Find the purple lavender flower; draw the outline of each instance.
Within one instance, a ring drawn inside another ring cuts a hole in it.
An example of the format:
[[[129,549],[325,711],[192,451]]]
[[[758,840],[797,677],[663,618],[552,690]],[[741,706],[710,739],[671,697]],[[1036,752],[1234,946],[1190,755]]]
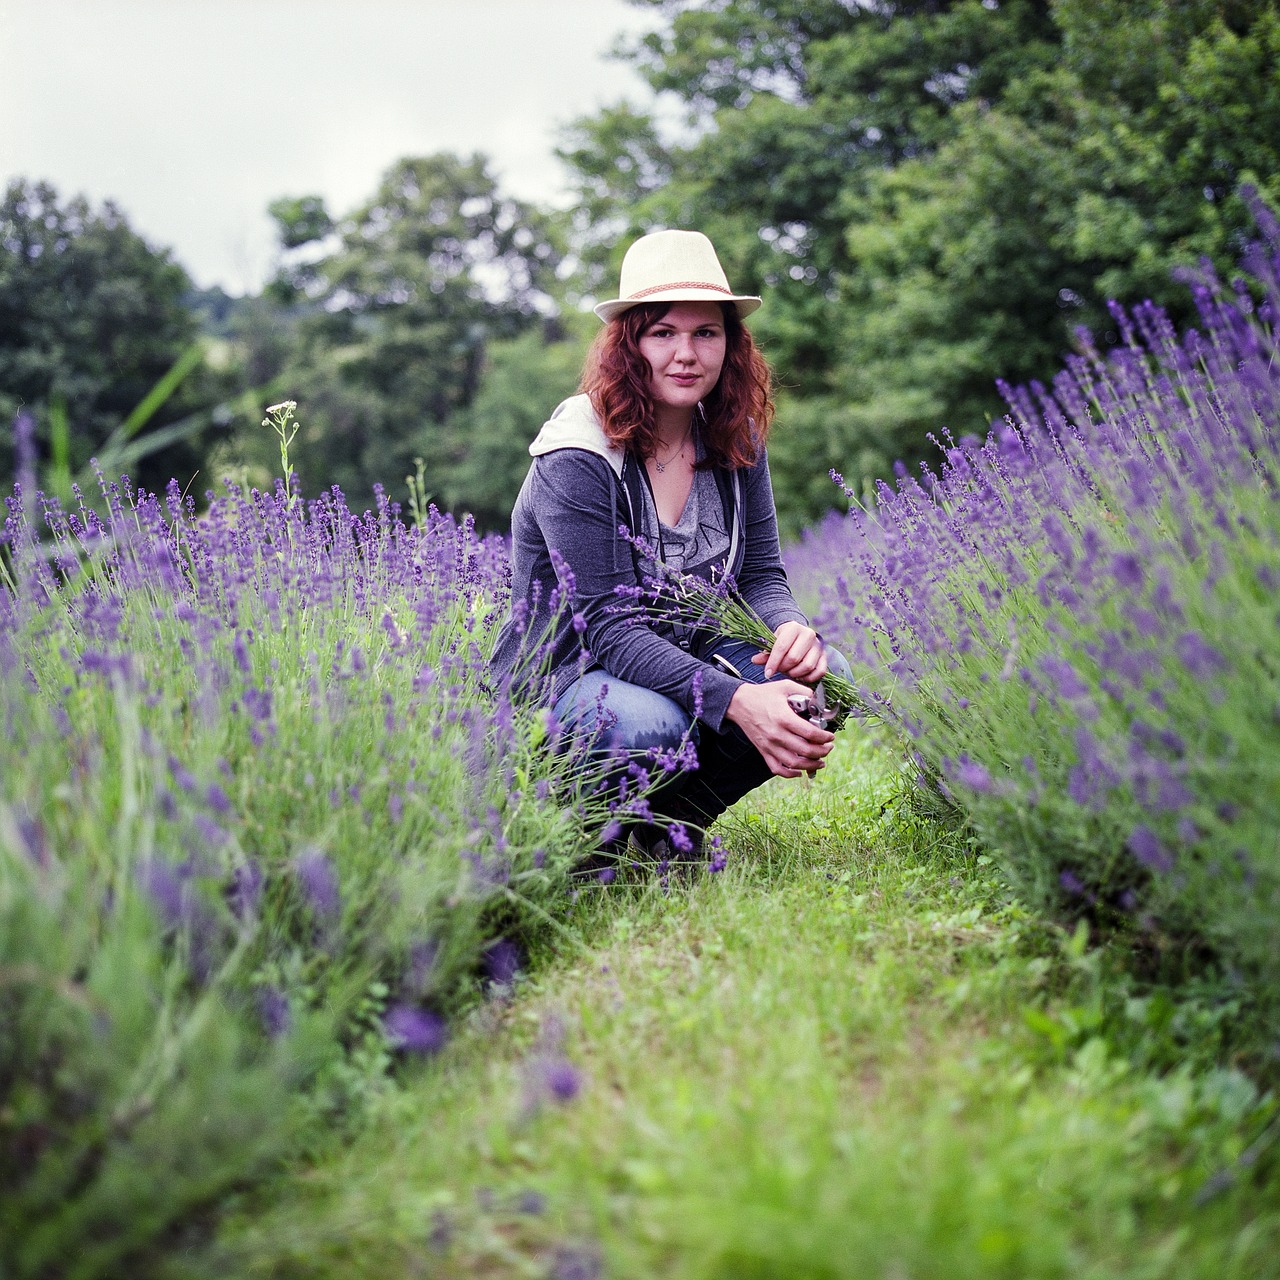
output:
[[[1100,792],[1097,781],[1088,768],[1081,764],[1076,764],[1069,769],[1067,793],[1074,803],[1084,808],[1092,807]]]
[[[255,721],[261,723],[270,719],[272,712],[272,696],[270,692],[250,685],[242,694],[242,704]]]
[[[194,793],[198,788],[198,784],[194,775],[188,770],[174,757],[170,757],[168,761],[168,767],[175,784],[187,793]]]
[[[251,859],[234,868],[231,874],[231,882],[227,891],[228,904],[233,912],[241,919],[247,919],[256,913],[261,901],[264,878],[261,868],[257,862]]]
[[[557,1247],[553,1255],[550,1273],[550,1280],[600,1280],[604,1273],[603,1261],[596,1249],[572,1245],[562,1245]]]
[[[683,823],[675,822],[667,826],[667,837],[672,848],[682,854],[688,855],[694,851],[694,843]]]
[[[484,950],[484,962],[489,978],[495,985],[504,986],[513,982],[520,967],[520,951],[513,941],[503,938],[493,943]]]
[[[237,631],[233,643],[233,656],[238,668],[245,674],[251,674],[252,668],[245,637],[241,631]]]
[[[44,828],[41,821],[20,809],[15,817],[19,837],[25,854],[39,867],[46,869],[49,865],[49,857]]]
[[[446,1024],[438,1014],[416,1005],[396,1004],[388,1009],[384,1018],[384,1030],[391,1045],[407,1053],[422,1055],[438,1052],[444,1046],[448,1037]]]
[[[546,1210],[547,1204],[545,1196],[535,1190],[526,1190],[517,1197],[515,1203],[516,1212],[524,1215],[535,1216],[543,1214]]]
[[[1118,584],[1127,590],[1134,592],[1141,590],[1145,581],[1145,573],[1141,562],[1136,555],[1126,552],[1114,555],[1110,565],[1111,572]]]
[[[707,845],[707,851],[710,855],[708,870],[710,874],[717,874],[723,871],[727,865],[727,851],[718,835],[712,835],[709,839]]]
[[[186,876],[165,860],[153,859],[143,865],[140,872],[141,883],[157,910],[163,924],[168,929],[176,928],[189,920],[192,909],[192,901]]]
[[[1174,648],[1179,658],[1190,674],[1198,678],[1203,678],[1216,674],[1225,668],[1226,662],[1221,653],[1206,642],[1202,636],[1195,632],[1187,632],[1175,639]]]
[[[1083,883],[1075,873],[1068,869],[1060,872],[1059,881],[1062,888],[1068,893],[1074,896],[1083,896],[1085,892],[1085,887]]]
[[[563,1057],[553,1057],[542,1064],[542,1076],[547,1095],[553,1100],[561,1103],[571,1101],[576,1098],[581,1089],[581,1076],[573,1064]]]
[[[213,849],[220,849],[227,839],[227,833],[222,827],[206,814],[198,813],[192,817],[192,824],[206,845]]]
[[[1041,662],[1041,668],[1053,683],[1057,693],[1062,699],[1073,700],[1086,696],[1089,691],[1072,665],[1064,659],[1052,656],[1045,656]]]
[[[257,999],[259,1017],[265,1034],[271,1039],[276,1039],[288,1033],[292,1025],[292,1013],[288,997],[275,985],[268,985],[259,989]]]
[[[225,816],[231,813],[233,809],[232,802],[218,783],[211,783],[206,790],[205,801],[213,811],[221,816]]]
[[[336,919],[340,913],[341,901],[339,880],[330,859],[319,849],[311,848],[299,855],[294,861],[294,871],[305,899],[315,916],[321,921],[331,921]]]
[[[989,770],[983,764],[971,760],[963,755],[954,770],[954,777],[963,786],[980,793],[990,792],[995,786]]]
[[[1127,841],[1128,848],[1142,865],[1156,872],[1165,873],[1171,870],[1174,864],[1173,859],[1154,832],[1144,825],[1140,824],[1134,828]]]

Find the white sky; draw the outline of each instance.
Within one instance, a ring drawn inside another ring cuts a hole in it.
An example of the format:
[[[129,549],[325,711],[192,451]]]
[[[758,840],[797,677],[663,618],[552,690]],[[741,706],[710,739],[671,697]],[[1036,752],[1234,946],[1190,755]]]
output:
[[[564,195],[564,171],[553,155],[556,126],[617,100],[650,101],[647,88],[627,66],[604,56],[620,33],[645,30],[649,16],[620,0],[0,0],[0,185],[17,176],[50,180],[62,194],[116,199],[134,228],[154,243],[170,246],[200,285],[219,283],[233,293],[258,288],[273,264],[273,235],[266,205],[281,195],[323,194],[332,213],[341,214],[371,195],[381,173],[400,156],[442,151],[488,153],[505,192],[546,203]]]

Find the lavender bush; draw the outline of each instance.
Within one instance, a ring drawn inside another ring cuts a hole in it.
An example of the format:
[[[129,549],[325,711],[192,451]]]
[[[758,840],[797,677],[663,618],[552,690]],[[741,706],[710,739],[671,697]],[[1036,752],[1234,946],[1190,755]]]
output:
[[[483,658],[508,593],[504,547],[433,511],[413,527],[379,494],[377,509],[355,516],[336,491],[315,502],[230,487],[201,514],[173,488],[163,500],[122,485],[104,485],[105,517],[81,500],[73,512],[20,489],[8,503],[0,568],[0,1272],[13,1277],[143,1274],[160,1249],[188,1245],[219,1200],[293,1153],[345,1127],[395,1055],[433,1052],[446,1040],[448,1016],[486,981],[485,959],[547,921],[594,819],[581,770],[567,774],[543,714],[489,684]]]
[[[1112,312],[1123,344],[1105,361],[1087,337],[1050,388],[1004,389],[1013,413],[983,441],[949,441],[941,472],[882,487],[875,509],[823,526],[793,555],[792,572],[823,598],[820,625],[860,669],[863,697],[909,740],[924,781],[960,807],[1024,894],[1039,906],[1120,930],[1162,973],[1222,981],[1250,1016],[1242,1025],[1272,1038],[1280,1031],[1280,951],[1273,938],[1280,902],[1280,364],[1274,328],[1280,302],[1280,231],[1268,210],[1256,209],[1266,240],[1250,250],[1245,264],[1263,299],[1257,306],[1243,282],[1228,290],[1205,269],[1194,286],[1204,326],[1179,336],[1151,304]]]

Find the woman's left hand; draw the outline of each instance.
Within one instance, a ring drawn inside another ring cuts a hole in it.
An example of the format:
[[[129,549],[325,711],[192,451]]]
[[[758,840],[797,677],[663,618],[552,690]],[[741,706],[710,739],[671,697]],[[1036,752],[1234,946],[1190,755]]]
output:
[[[771,651],[758,653],[752,660],[756,665],[764,665],[766,679],[778,674],[808,685],[815,685],[827,674],[828,666],[823,642],[815,630],[797,622],[789,621],[781,624],[776,631],[774,644]]]

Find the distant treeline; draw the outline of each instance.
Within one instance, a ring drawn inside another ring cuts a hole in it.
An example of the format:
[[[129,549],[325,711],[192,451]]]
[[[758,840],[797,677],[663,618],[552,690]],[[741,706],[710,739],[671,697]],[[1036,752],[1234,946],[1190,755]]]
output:
[[[664,99],[660,116],[620,104],[573,123],[561,142],[579,197],[568,212],[532,207],[501,193],[482,156],[408,158],[394,165],[365,205],[338,217],[309,195],[274,202],[282,265],[259,298],[194,292],[181,267],[140,240],[113,206],[97,211],[30,182],[12,185],[0,210],[0,414],[33,413],[41,483],[64,490],[95,452],[128,461],[135,479],[154,487],[174,474],[201,492],[228,471],[263,484],[273,473],[272,443],[259,425],[265,403],[296,398],[303,427],[294,453],[306,492],[338,484],[359,506],[378,482],[396,499],[421,457],[426,490],[441,506],[474,512],[482,527],[502,527],[528,461],[524,447],[551,406],[570,392],[595,321],[581,305],[613,289],[621,251],[635,234],[662,226],[699,227],[714,238],[736,287],[768,296],[753,325],[783,384],[772,454],[780,512],[792,531],[842,498],[826,476],[835,467],[855,489],[930,455],[929,433],[981,434],[1002,408],[994,380],[1032,381],[1055,370],[1081,324],[1114,343],[1108,300],[1157,300],[1179,321],[1192,314],[1184,270],[1206,255],[1229,275],[1251,222],[1238,188],[1251,181],[1273,207],[1280,202],[1280,6],[1273,0],[891,0],[864,6],[828,0],[634,0],[654,11],[659,25],[624,54]],[[207,356],[121,433],[120,426],[202,332]],[[19,467],[6,432],[0,434],[0,481]],[[674,102],[686,115],[678,136],[666,125]]]

